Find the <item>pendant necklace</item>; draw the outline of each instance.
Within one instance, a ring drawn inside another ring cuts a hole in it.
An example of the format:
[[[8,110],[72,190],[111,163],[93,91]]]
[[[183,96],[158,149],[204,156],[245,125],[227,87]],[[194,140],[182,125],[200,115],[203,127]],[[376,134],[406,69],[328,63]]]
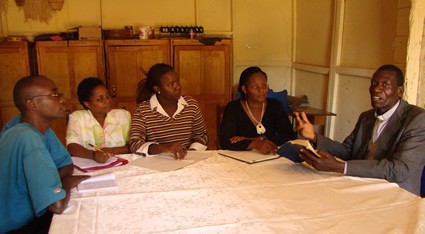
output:
[[[248,111],[251,118],[257,123],[256,128],[257,133],[260,135],[264,134],[266,131],[265,127],[263,126],[261,122],[263,117],[264,111],[264,103],[263,101],[262,107],[261,118],[259,122],[253,115],[248,104],[247,100],[245,100],[245,101],[247,108]]]

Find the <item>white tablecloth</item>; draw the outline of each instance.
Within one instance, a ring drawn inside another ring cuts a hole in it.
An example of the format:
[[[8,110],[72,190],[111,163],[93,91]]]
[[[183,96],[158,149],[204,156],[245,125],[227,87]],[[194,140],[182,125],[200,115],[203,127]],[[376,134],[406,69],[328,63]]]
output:
[[[215,154],[214,156],[176,171],[166,172],[159,172],[130,165],[100,171],[91,174],[101,174],[113,171],[117,178],[118,190],[103,191],[80,194],[74,189],[67,209],[60,215],[54,215],[49,233],[160,233],[164,232],[183,233],[425,233],[425,204],[422,199],[384,180],[350,177],[327,173],[319,173],[299,164],[295,164],[284,158],[251,165]],[[123,155],[129,159],[136,159],[137,155]]]

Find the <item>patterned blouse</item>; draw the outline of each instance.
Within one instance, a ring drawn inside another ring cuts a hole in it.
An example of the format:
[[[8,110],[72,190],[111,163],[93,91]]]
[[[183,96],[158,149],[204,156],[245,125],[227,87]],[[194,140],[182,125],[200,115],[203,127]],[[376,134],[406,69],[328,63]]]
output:
[[[88,144],[94,145],[100,148],[111,147],[118,147],[126,145],[128,139],[128,135],[131,118],[131,114],[127,111],[123,109],[114,109],[108,112],[103,126],[100,125],[93,115],[90,110],[79,110],[70,114],[67,130],[66,139],[66,146],[72,143],[76,143],[88,149],[93,149]]]

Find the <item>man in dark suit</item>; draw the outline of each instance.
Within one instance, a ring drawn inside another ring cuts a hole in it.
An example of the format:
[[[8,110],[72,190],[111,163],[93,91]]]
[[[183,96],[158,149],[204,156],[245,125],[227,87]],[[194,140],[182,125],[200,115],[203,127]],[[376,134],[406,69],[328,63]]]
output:
[[[415,194],[420,195],[421,177],[423,168],[425,164],[425,112],[422,108],[412,105],[401,99],[404,91],[404,77],[402,71],[394,65],[382,65],[373,75],[369,89],[372,109],[361,114],[353,131],[342,143],[337,142],[315,133],[313,126],[308,120],[305,113],[296,113],[297,129],[300,135],[317,145],[318,153],[322,156],[318,158],[306,150],[302,150],[300,156],[304,161],[320,171],[327,171],[343,173],[344,175],[386,179]],[[335,157],[346,160],[346,162],[337,161]]]

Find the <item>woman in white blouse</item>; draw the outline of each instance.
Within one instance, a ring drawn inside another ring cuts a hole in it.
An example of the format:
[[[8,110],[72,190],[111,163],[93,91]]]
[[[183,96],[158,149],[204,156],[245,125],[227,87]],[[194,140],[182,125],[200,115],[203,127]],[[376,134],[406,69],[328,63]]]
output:
[[[79,101],[85,110],[79,110],[70,114],[67,128],[66,141],[67,148],[71,155],[80,157],[93,159],[98,162],[105,162],[111,155],[127,153],[129,152],[127,141],[131,118],[130,113],[123,109],[112,109],[111,105],[112,103],[111,97],[103,82],[99,78],[89,77],[80,82],[77,93]]]

